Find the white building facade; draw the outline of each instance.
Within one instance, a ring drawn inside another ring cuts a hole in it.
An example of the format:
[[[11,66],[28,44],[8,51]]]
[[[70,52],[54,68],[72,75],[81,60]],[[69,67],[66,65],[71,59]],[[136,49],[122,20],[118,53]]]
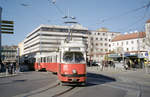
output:
[[[150,19],[146,22],[145,26],[146,32],[146,46],[148,53],[147,59],[148,58],[150,61]]]
[[[145,54],[147,50],[146,49],[145,42],[146,42],[145,38],[146,40],[146,36],[145,32],[135,32],[137,33],[124,34],[117,36],[112,40],[111,45],[111,51],[115,52],[114,53],[121,54],[125,54],[126,53],[131,54],[135,55],[133,54],[138,54],[139,57],[145,57]]]
[[[92,60],[96,62],[102,62],[100,61],[104,60],[106,53],[110,52],[112,38],[113,39],[115,36],[120,35],[120,32],[113,32],[107,31],[109,30],[105,28],[101,28],[96,31],[89,31],[91,32],[88,38],[88,50],[89,60]]]
[[[76,41],[83,41],[87,46],[88,30],[88,29],[84,27],[83,27],[80,25],[74,25],[70,27],[66,26],[49,25],[42,25],[40,26],[30,33],[28,34],[24,41],[24,55],[28,55],[29,57],[29,55],[33,57],[37,55],[41,54],[43,55],[49,53],[47,52],[52,52],[57,50],[61,43],[61,41],[64,41],[68,35],[68,27],[70,30],[70,35],[72,35],[72,37],[71,38]]]

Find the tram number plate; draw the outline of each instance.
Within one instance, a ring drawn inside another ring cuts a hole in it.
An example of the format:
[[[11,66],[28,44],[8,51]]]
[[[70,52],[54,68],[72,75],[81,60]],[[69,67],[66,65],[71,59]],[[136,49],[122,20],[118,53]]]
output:
[[[78,79],[72,78],[74,79],[68,79],[73,82],[78,82],[80,80]]]

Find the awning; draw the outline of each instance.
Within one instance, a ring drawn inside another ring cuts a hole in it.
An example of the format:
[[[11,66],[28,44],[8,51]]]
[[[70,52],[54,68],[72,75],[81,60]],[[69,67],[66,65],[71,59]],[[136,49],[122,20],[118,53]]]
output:
[[[108,57],[113,58],[118,58],[122,56],[119,54],[108,54]]]

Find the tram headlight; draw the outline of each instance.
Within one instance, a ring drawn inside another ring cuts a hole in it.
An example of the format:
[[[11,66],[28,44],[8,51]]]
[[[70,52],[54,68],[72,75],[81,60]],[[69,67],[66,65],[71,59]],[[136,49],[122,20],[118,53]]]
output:
[[[72,71],[73,74],[77,74],[77,72],[74,68]]]

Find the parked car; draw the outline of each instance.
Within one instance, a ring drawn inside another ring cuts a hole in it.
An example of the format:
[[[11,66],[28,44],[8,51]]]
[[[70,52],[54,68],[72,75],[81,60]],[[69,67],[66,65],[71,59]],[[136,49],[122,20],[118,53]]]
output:
[[[100,66],[101,65],[100,62],[94,62],[93,61],[92,66]]]

